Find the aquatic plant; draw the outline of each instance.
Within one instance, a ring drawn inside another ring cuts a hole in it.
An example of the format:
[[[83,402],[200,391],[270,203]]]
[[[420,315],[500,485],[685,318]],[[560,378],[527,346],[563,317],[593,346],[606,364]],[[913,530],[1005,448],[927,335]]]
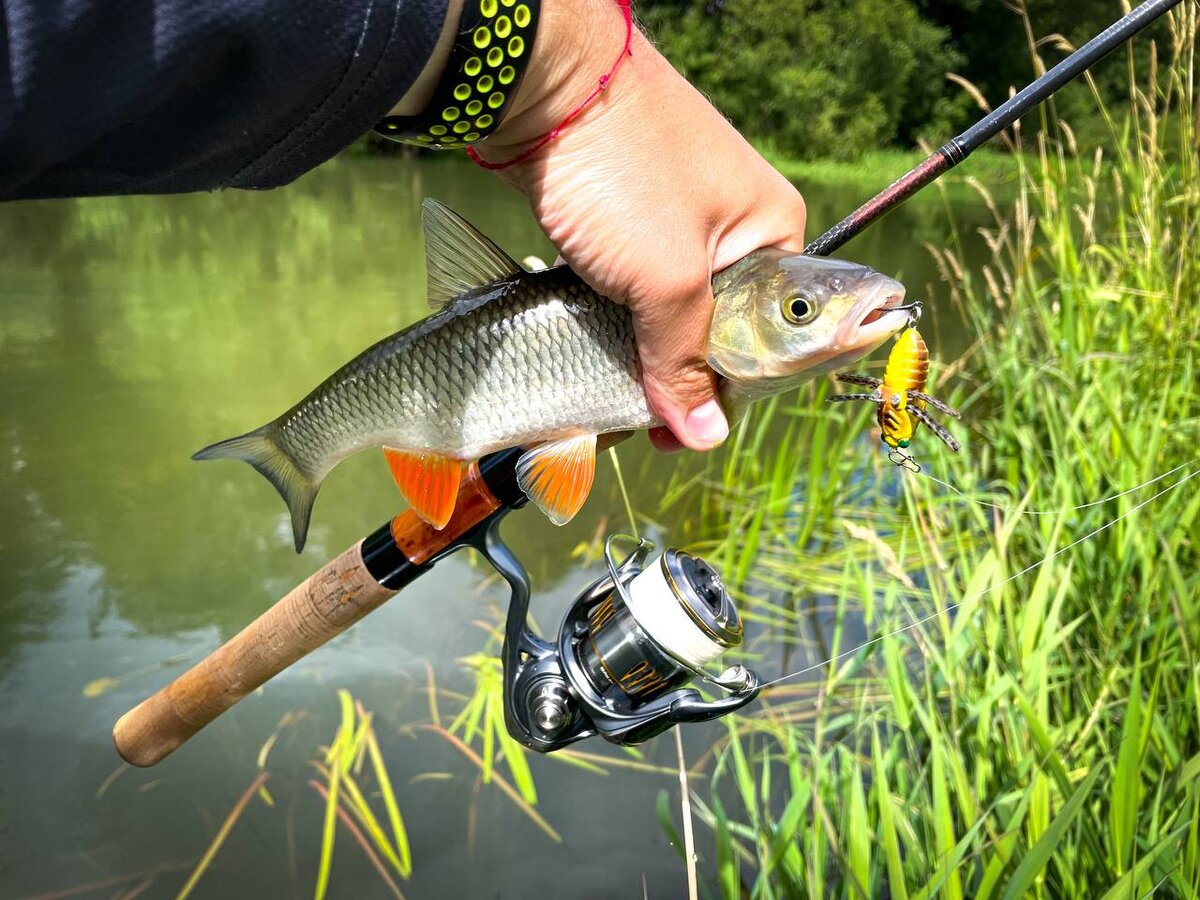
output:
[[[338,691],[341,710],[341,722],[330,745],[324,749],[323,758],[311,763],[322,779],[309,780],[309,784],[326,802],[320,857],[314,896],[319,900],[326,894],[332,864],[338,821],[349,831],[393,895],[402,896],[392,874],[407,879],[412,871],[412,861],[407,832],[373,725],[373,717],[345,691]],[[374,777],[376,789],[382,799],[391,834],[382,826],[359,781],[363,767],[368,760]]]

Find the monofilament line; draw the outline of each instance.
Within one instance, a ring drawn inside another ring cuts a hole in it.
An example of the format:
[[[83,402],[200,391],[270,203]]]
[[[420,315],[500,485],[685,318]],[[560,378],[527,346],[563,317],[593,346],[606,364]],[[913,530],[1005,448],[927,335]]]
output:
[[[1111,501],[1143,489],[1168,477],[1189,465],[1191,460],[1142,483],[1110,496],[1083,504],[1058,510],[1012,510],[970,496],[952,484],[923,471],[916,473],[954,492],[970,502],[1007,514],[1016,514],[1034,516],[1056,516],[1066,512],[1078,511],[1105,504]]]
[[[969,602],[978,599],[1026,574],[1113,526],[1165,494],[1179,487],[1192,478],[1200,474],[1200,468],[1192,471],[1178,481],[1162,489],[1150,497],[1137,504],[1124,513],[1056,551],[1046,558],[1032,564],[994,585],[954,603],[941,608],[904,626],[878,636],[835,656],[767,682],[762,687],[766,689],[787,680],[801,676],[829,665],[837,663],[889,638],[897,636],[922,625]]]

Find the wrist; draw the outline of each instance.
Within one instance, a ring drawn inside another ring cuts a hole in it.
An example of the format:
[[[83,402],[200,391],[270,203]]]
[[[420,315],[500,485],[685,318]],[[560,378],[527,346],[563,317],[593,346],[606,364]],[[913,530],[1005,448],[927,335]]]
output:
[[[407,108],[423,107],[416,116],[388,115],[375,124],[374,131],[385,138],[435,149],[468,149],[494,132],[511,112],[533,54],[540,18],[541,0],[461,0],[459,14],[450,30],[451,46],[445,62],[430,61],[422,75],[422,85],[408,93],[401,105]],[[428,82],[434,82],[428,98],[419,96]],[[443,38],[448,24],[443,24]]]
[[[629,0],[543,0],[541,26],[526,76],[508,114],[497,129],[477,146],[478,155],[489,162],[509,159],[565,124],[564,120],[570,118],[572,130],[584,119],[598,119],[616,98],[612,96],[618,79],[614,79],[612,91],[601,81],[623,54],[624,41],[628,33],[622,7]],[[585,109],[581,104],[600,87],[604,88]],[[632,32],[635,40],[642,37],[635,27]]]

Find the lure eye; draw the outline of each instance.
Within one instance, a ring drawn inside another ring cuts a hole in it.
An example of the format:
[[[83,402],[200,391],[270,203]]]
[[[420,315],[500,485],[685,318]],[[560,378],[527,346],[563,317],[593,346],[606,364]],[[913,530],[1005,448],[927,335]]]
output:
[[[812,321],[816,316],[818,309],[816,302],[809,296],[800,293],[784,298],[780,309],[785,320],[794,325],[805,325]]]
[[[899,440],[898,444],[900,448],[907,448],[910,444],[910,440]]]

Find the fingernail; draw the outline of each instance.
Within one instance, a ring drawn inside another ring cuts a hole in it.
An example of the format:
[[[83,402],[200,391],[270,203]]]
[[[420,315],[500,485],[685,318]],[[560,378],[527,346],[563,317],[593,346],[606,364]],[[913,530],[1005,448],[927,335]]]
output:
[[[710,446],[715,446],[723,442],[728,436],[729,428],[725,415],[716,399],[711,399],[687,413],[685,423],[690,439],[695,443]]]

